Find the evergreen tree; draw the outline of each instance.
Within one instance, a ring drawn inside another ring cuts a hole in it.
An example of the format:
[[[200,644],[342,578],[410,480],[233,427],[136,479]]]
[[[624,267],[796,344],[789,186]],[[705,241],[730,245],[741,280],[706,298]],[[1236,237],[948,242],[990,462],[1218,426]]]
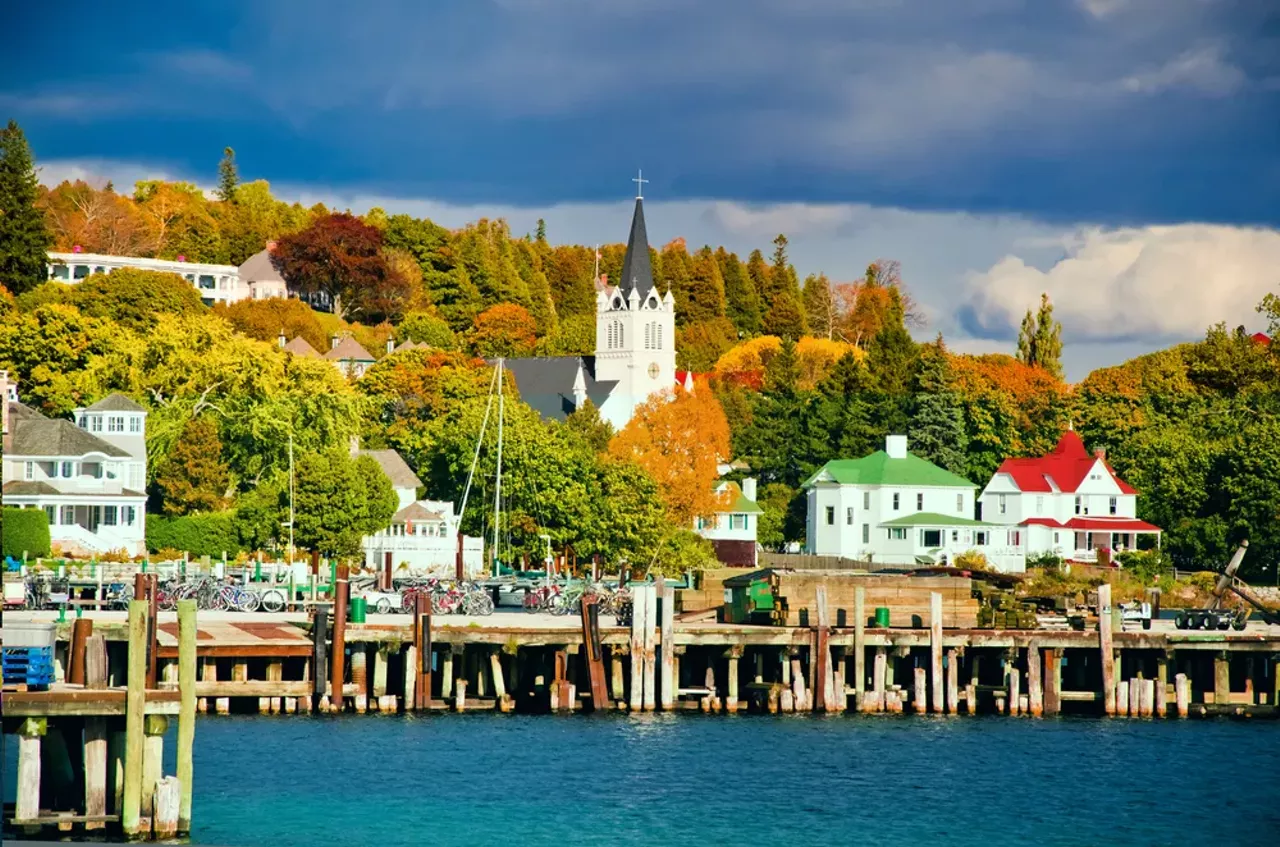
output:
[[[11,120],[6,128],[0,131],[0,284],[14,294],[21,294],[42,284],[47,276],[47,253],[54,241],[46,227],[45,216],[35,205],[38,194],[38,183],[31,152],[24,135],[17,123]]]
[[[746,269],[736,254],[730,253],[721,247],[716,250],[716,258],[724,284],[726,307],[726,315],[731,320],[742,337],[749,337],[759,335],[761,328],[761,319],[759,301],[756,290]]]
[[[799,298],[789,292],[781,292],[774,299],[764,320],[764,330],[766,334],[778,336],[782,338],[799,339],[807,333],[805,315]]]
[[[1031,309],[1027,310],[1021,323],[1017,345],[1016,358],[1025,364],[1033,365],[1035,358],[1034,348],[1036,332],[1036,321]]]
[[[219,186],[217,190],[217,196],[224,202],[230,203],[235,201],[239,180],[238,169],[235,159],[235,151],[230,147],[225,147],[219,166]]]
[[[704,246],[694,256],[690,264],[687,284],[686,323],[702,322],[724,317],[726,312],[726,296],[724,280],[714,254],[709,246]]]
[[[536,226],[536,231],[535,240],[540,244],[546,244],[547,240],[547,236],[546,223],[544,219],[538,218]]]
[[[772,285],[770,268],[759,249],[755,249],[749,256],[746,266],[747,279],[756,297],[758,311],[763,322],[763,316],[768,312],[771,302]]]
[[[961,398],[951,387],[949,357],[940,334],[935,344],[923,346],[915,382],[910,427],[910,435],[913,452],[939,466],[958,474],[965,473],[968,440],[965,424],[964,408]]]
[[[1026,364],[1040,367],[1057,378],[1062,378],[1061,355],[1062,351],[1061,332],[1061,324],[1054,319],[1052,306],[1046,293],[1042,293],[1039,310],[1034,317],[1030,308],[1025,314],[1020,329],[1017,347],[1017,359]]]
[[[875,390],[894,397],[909,395],[911,378],[918,353],[915,343],[906,329],[901,301],[896,288],[888,288],[890,304],[883,323],[872,342],[867,360],[872,384]]]
[[[778,352],[771,358],[765,369],[764,380],[764,391],[775,394],[789,394],[794,393],[799,382],[800,372],[795,340],[785,337]]]
[[[584,403],[565,418],[564,427],[579,437],[598,454],[606,452],[609,444],[615,434],[612,425],[601,417],[595,404],[588,398]]]
[[[800,291],[798,278],[794,269],[789,262],[787,251],[788,241],[784,234],[779,234],[773,241],[775,248],[770,269],[770,288],[766,299],[772,305],[773,300],[782,293],[789,293],[799,298]]]
[[[656,287],[660,294],[668,289],[672,292],[675,303],[677,327],[681,327],[696,320],[692,315],[695,310],[690,301],[691,260],[687,252],[684,239],[678,238],[665,245],[657,256],[657,262],[652,265]]]

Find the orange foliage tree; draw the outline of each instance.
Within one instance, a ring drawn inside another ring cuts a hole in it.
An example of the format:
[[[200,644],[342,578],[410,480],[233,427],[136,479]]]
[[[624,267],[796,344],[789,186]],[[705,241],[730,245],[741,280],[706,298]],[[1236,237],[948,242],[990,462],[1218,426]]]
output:
[[[610,442],[609,451],[612,455],[633,460],[648,472],[657,484],[669,518],[677,528],[689,528],[696,517],[712,517],[722,504],[714,489],[718,474],[718,461],[730,454],[730,432],[727,419],[715,395],[704,381],[698,381],[693,392],[676,389],[657,394],[637,408],[630,422]]]
[[[475,318],[469,337],[473,349],[478,356],[521,356],[530,354],[536,343],[536,321],[524,307],[511,303],[501,303],[484,311]]]
[[[781,348],[781,341],[780,337],[767,335],[757,337],[736,345],[721,356],[714,368],[716,375],[723,378],[727,381],[759,389],[763,383],[763,373],[768,364]]]

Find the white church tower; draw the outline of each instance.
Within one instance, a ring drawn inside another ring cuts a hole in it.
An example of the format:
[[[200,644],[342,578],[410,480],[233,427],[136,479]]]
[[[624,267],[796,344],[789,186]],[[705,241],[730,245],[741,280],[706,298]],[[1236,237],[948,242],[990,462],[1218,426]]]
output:
[[[620,430],[631,418],[635,408],[656,392],[674,387],[676,375],[674,299],[670,291],[661,296],[654,285],[644,217],[642,191],[638,191],[619,285],[598,290],[595,365],[595,379],[600,382],[616,382],[599,414]],[[639,177],[635,180],[640,188],[646,181]]]

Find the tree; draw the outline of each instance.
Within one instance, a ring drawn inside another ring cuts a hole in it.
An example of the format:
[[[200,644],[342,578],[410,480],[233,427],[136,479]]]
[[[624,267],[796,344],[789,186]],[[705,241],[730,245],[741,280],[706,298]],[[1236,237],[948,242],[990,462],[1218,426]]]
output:
[[[327,333],[315,311],[299,299],[278,297],[261,299],[244,299],[228,305],[214,304],[213,313],[226,320],[239,332],[247,337],[274,344],[282,333],[289,340],[300,337],[307,341],[316,351],[323,351],[328,343]]]
[[[156,466],[154,484],[164,513],[171,516],[220,511],[226,507],[226,495],[230,486],[230,471],[221,458],[222,445],[216,424],[207,414],[188,421],[173,448]]]
[[[229,203],[235,202],[239,180],[238,170],[235,158],[235,151],[230,147],[225,147],[219,166],[219,186],[217,190],[217,195],[222,202]]]
[[[47,254],[53,242],[47,228],[44,215],[36,206],[39,188],[32,155],[24,134],[15,121],[10,120],[6,128],[0,131],[0,282],[14,294],[20,294],[43,283],[47,278]]]
[[[296,463],[295,488],[295,544],[317,551],[322,555],[349,558],[360,554],[362,537],[388,527],[397,507],[397,498],[390,481],[374,459],[368,456],[352,457],[343,451],[304,454]]]
[[[902,397],[909,393],[911,378],[917,354],[916,346],[905,326],[902,304],[896,288],[888,288],[889,306],[879,330],[871,343],[867,361],[873,384],[877,390],[894,397]]]
[[[724,317],[688,324],[676,332],[677,367],[697,373],[704,373],[714,368],[718,360],[733,347],[736,337],[736,331],[731,323]]]
[[[470,345],[477,355],[489,357],[514,357],[525,356],[532,352],[536,343],[536,323],[526,309],[513,303],[501,303],[486,310],[476,317],[469,338]]]
[[[756,336],[761,330],[761,321],[759,299],[755,288],[746,268],[736,254],[728,252],[721,246],[716,251],[716,257],[724,284],[726,307],[726,316],[732,321],[740,336]]]
[[[775,247],[768,277],[769,281],[769,287],[763,299],[771,310],[777,298],[785,293],[800,301],[800,292],[799,281],[794,268],[789,262],[787,251],[788,241],[784,234],[780,234],[772,241]]]
[[[576,409],[566,417],[564,425],[567,430],[578,435],[596,453],[604,453],[615,433],[611,424],[600,417],[599,411],[593,402],[588,398],[581,407]]]
[[[1061,355],[1062,350],[1061,333],[1062,325],[1053,319],[1053,307],[1046,292],[1041,297],[1038,313],[1033,317],[1031,310],[1027,310],[1021,325],[1017,347],[1017,358],[1027,364],[1041,367],[1057,378],[1062,377]]]
[[[932,345],[925,345],[922,349],[919,368],[916,376],[910,427],[911,443],[916,454],[956,474],[963,474],[966,469],[967,434],[965,428],[964,408],[958,395],[952,390],[948,353],[940,334]]]
[[[447,322],[434,313],[423,311],[414,311],[406,314],[398,327],[398,336],[404,340],[409,340],[443,350],[457,350],[457,337]]]
[[[406,282],[392,273],[382,252],[383,241],[382,232],[348,213],[324,215],[300,233],[282,237],[278,242],[275,254],[280,263],[282,274],[292,288],[331,307],[334,313],[344,319],[359,316],[376,319],[394,312],[396,304],[407,297]]]
[[[687,323],[703,322],[725,318],[726,309],[726,297],[725,284],[715,255],[709,246],[705,246],[696,252],[688,264],[687,293],[684,311],[677,307],[677,317]]]
[[[805,335],[807,330],[804,311],[798,297],[787,291],[782,291],[775,296],[764,320],[764,330],[767,334],[795,340]]]
[[[806,313],[808,328],[816,337],[834,339],[838,317],[837,307],[832,286],[824,274],[806,276],[802,292],[802,297]]]
[[[107,318],[133,330],[143,332],[153,328],[160,314],[196,314],[206,311],[198,293],[189,282],[177,274],[125,268],[120,268],[109,274],[92,274],[72,289],[72,301],[84,315]]]
[[[691,393],[680,389],[658,392],[637,408],[631,420],[610,443],[609,450],[612,455],[633,460],[648,472],[658,485],[670,521],[677,526],[690,527],[695,517],[711,517],[720,505],[714,490],[719,461],[730,455],[730,436],[728,422],[714,394],[703,381]]]
[[[536,223],[536,233],[535,238],[537,242],[545,244],[547,241],[547,231],[545,219],[539,218]]]

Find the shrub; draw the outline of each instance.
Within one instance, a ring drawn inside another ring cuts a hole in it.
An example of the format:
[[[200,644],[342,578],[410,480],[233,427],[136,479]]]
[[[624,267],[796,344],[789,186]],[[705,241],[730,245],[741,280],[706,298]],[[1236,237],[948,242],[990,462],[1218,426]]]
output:
[[[235,556],[241,549],[232,512],[215,513],[168,518],[160,516],[148,516],[146,531],[147,548],[153,551],[169,548],[183,551],[193,556],[219,556],[224,552]]]
[[[411,340],[418,343],[425,343],[434,348],[445,350],[457,350],[457,337],[447,322],[436,314],[425,312],[409,312],[404,317],[398,328],[398,337],[402,340]]]
[[[1062,557],[1050,552],[1043,552],[1033,556],[1029,556],[1026,561],[1026,567],[1028,570],[1034,568],[1041,568],[1046,570],[1057,571],[1061,570],[1065,560]]]
[[[957,568],[974,571],[987,571],[991,569],[989,562],[984,554],[976,550],[971,549],[955,556],[952,562],[952,566]]]
[[[1121,567],[1146,584],[1150,584],[1156,581],[1163,575],[1172,573],[1173,569],[1172,565],[1164,556],[1161,551],[1155,549],[1144,551],[1131,550],[1120,553],[1115,558]]]
[[[3,556],[21,560],[25,554],[28,558],[49,557],[51,550],[51,541],[47,515],[43,509],[35,508],[24,509],[13,507],[4,507],[0,516],[0,533],[3,539]]]

